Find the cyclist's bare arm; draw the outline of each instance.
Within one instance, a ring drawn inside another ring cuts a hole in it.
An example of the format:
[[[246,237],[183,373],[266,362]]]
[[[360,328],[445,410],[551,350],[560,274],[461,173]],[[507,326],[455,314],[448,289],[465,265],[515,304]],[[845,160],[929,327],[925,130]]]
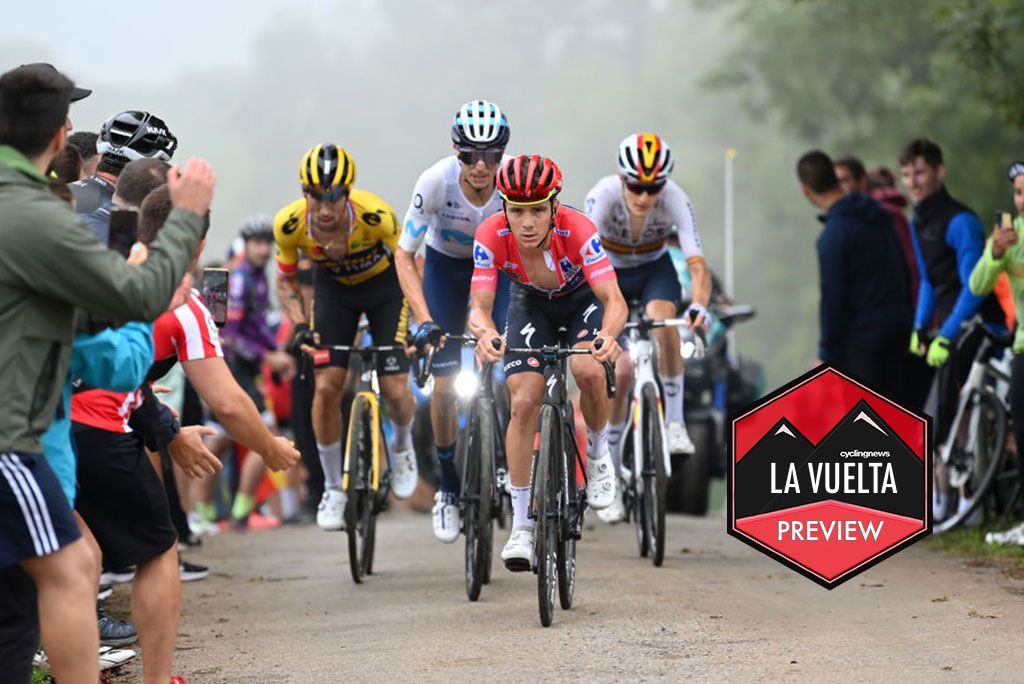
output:
[[[423,292],[423,278],[417,267],[414,253],[399,247],[395,252],[395,265],[400,286],[405,297],[409,303],[415,318],[421,323],[432,320]]]
[[[472,292],[469,318],[468,323],[469,329],[478,340],[476,352],[479,362],[496,362],[500,361],[504,352],[504,340],[497,350],[492,345],[491,340],[496,337],[501,339],[501,334],[496,330],[492,315],[495,293],[487,290],[480,290]]]
[[[276,289],[282,308],[293,324],[303,324],[308,323],[300,286],[296,274],[285,274],[278,272],[276,280]]]
[[[595,295],[601,302],[604,308],[602,327],[598,335],[599,339],[605,340],[600,350],[595,349],[594,358],[599,361],[607,361],[614,362],[621,352],[616,340],[623,329],[628,317],[628,308],[615,279],[609,279],[592,285],[592,289]]]
[[[710,300],[712,289],[712,282],[711,273],[703,258],[693,258],[687,260],[690,271],[692,280],[692,301],[706,308]]]
[[[289,468],[298,460],[299,454],[284,437],[275,437],[265,425],[253,401],[238,384],[223,358],[216,357],[182,362],[185,374],[199,395],[207,404],[220,423],[231,436],[251,450],[260,454],[267,466],[274,470],[283,470]]]

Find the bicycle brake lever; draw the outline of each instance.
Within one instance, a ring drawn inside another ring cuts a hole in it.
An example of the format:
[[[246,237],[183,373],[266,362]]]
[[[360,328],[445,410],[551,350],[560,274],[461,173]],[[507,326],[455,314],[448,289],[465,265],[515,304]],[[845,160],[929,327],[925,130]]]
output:
[[[418,364],[415,380],[418,388],[423,389],[430,375],[430,371],[434,350],[432,345],[429,350],[424,354],[418,354],[417,364]]]
[[[615,365],[611,362],[605,361],[603,364],[605,372],[607,395],[609,399],[614,399],[616,395]]]

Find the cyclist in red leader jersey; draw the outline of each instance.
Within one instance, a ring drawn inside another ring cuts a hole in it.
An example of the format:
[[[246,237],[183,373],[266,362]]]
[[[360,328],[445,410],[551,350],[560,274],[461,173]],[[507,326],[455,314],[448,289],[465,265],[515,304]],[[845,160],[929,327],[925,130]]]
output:
[[[469,325],[479,340],[476,351],[479,361],[502,362],[505,346],[537,348],[558,343],[557,329],[564,325],[574,346],[591,347],[598,338],[604,342],[592,355],[571,356],[570,366],[581,391],[580,407],[588,430],[587,464],[588,478],[587,502],[595,509],[605,508],[614,500],[615,476],[606,435],[611,403],[606,394],[602,361],[614,362],[622,351],[616,340],[626,321],[628,310],[618,286],[613,267],[604,252],[594,224],[583,213],[559,205],[557,196],[561,188],[561,172],[550,159],[521,155],[502,164],[495,180],[503,201],[503,212],[484,220],[476,230]],[[513,503],[513,532],[501,555],[507,569],[514,571],[529,570],[533,544],[533,521],[528,518],[532,446],[544,389],[540,355],[504,355],[504,367],[511,396],[511,415],[506,442]],[[497,351],[490,342],[499,335],[491,316],[499,269],[513,281],[503,344]]]

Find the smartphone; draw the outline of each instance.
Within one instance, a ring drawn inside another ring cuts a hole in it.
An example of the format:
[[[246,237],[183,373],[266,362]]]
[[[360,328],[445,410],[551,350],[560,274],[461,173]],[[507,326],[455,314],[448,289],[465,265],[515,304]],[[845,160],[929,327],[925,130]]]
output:
[[[210,311],[216,326],[221,327],[227,323],[228,314],[229,270],[219,268],[208,268],[203,270],[203,278],[201,292],[204,303]]]
[[[138,212],[130,209],[111,209],[110,216],[107,247],[116,251],[126,258],[129,256],[132,247],[137,240]]]
[[[1012,229],[1012,215],[1008,212],[999,212],[998,215],[999,216],[998,225],[1000,225],[1003,230],[1007,230]]]

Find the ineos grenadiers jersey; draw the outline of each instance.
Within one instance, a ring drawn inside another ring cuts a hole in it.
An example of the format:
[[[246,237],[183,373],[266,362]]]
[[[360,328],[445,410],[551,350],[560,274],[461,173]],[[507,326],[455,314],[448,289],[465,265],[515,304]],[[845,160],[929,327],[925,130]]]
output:
[[[467,200],[461,188],[459,180],[462,163],[453,155],[441,160],[422,173],[415,186],[412,200],[404,220],[399,246],[406,251],[416,253],[425,238],[431,248],[453,258],[472,259],[474,237],[479,223],[502,209],[500,194],[495,190],[485,205],[479,208]]]
[[[639,236],[633,236],[621,178],[615,174],[600,179],[586,196],[584,207],[586,213],[596,226],[604,247],[614,267],[618,269],[636,267],[655,261],[666,252],[666,238],[674,231],[678,232],[680,244],[688,261],[697,258],[704,259],[692,205],[686,193],[673,181],[669,179],[658,196],[654,207],[648,215]]]

